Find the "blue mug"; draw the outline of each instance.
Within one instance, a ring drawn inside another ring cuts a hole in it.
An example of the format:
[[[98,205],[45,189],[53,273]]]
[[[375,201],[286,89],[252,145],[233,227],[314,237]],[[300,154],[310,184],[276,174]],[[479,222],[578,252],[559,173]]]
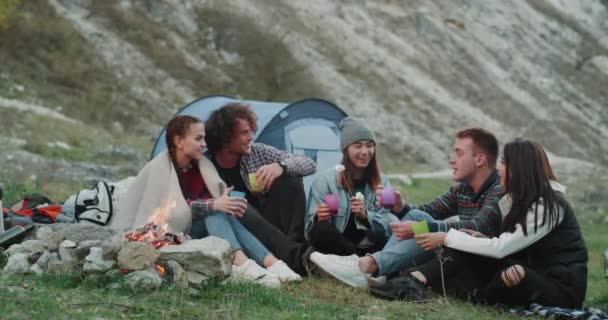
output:
[[[246,194],[246,193],[239,191],[230,191],[229,194],[230,197],[234,197],[245,198]]]

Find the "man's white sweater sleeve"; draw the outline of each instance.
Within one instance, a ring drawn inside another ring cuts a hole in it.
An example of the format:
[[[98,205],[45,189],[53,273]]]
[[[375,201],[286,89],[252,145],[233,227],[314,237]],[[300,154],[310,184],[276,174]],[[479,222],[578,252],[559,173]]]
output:
[[[474,237],[464,232],[452,229],[448,232],[444,242],[445,246],[458,250],[499,259],[519,251],[531,245],[545,236],[551,231],[549,223],[542,224],[543,206],[538,204],[538,218],[537,222],[538,226],[536,232],[534,229],[535,223],[534,214],[534,210],[529,211],[527,217],[527,237],[524,233],[521,224],[516,224],[516,229],[512,232],[504,232],[497,237],[491,238],[480,238]],[[559,215],[558,224],[563,220],[563,213],[560,209]]]

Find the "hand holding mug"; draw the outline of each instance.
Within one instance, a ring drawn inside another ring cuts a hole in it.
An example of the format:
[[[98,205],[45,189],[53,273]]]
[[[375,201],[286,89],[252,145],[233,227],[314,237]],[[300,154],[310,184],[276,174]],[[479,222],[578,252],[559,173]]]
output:
[[[331,218],[332,214],[330,210],[329,206],[324,203],[322,203],[317,206],[316,214],[317,216],[317,221],[319,221],[319,222],[328,220]]]
[[[214,200],[213,205],[214,211],[219,211],[227,213],[232,215],[236,217],[242,217],[244,213],[247,206],[247,202],[245,198],[237,196],[230,196],[230,192],[232,192],[233,186],[225,189],[220,197]]]
[[[414,221],[401,221],[399,222],[390,222],[389,225],[393,234],[399,240],[405,240],[410,239],[414,237],[414,233],[412,228],[412,224],[417,223]]]

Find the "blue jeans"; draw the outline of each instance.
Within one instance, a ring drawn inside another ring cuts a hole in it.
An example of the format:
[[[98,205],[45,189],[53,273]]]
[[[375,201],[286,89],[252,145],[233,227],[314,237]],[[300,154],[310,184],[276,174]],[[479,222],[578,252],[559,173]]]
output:
[[[392,234],[383,249],[371,255],[375,260],[379,268],[379,275],[390,275],[398,272],[404,268],[408,268],[426,262],[434,257],[434,251],[425,251],[417,245],[415,239],[399,240]],[[417,209],[412,209],[400,221],[419,221],[426,220],[430,222],[437,221],[427,213]]]
[[[193,220],[190,234],[194,238],[200,238],[206,235],[210,235],[218,237],[228,241],[231,246],[234,250],[241,250],[250,258],[260,265],[262,265],[264,258],[270,254],[270,251],[254,236],[234,217],[228,214],[221,212],[215,212]]]

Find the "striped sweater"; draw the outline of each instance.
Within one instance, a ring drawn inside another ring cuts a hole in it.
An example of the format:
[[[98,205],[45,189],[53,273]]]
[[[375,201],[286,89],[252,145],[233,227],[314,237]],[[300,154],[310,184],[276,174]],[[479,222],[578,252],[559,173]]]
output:
[[[446,232],[452,229],[469,229],[477,231],[489,236],[497,235],[500,230],[500,225],[502,218],[498,204],[499,201],[504,194],[504,190],[500,185],[500,177],[495,170],[486,180],[482,185],[478,193],[475,193],[469,185],[465,183],[460,183],[453,186],[444,194],[427,203],[411,207],[407,206],[402,212],[402,215],[411,209],[418,209],[427,213],[437,220],[445,220],[443,221],[429,222],[429,231],[434,232],[442,231]]]

